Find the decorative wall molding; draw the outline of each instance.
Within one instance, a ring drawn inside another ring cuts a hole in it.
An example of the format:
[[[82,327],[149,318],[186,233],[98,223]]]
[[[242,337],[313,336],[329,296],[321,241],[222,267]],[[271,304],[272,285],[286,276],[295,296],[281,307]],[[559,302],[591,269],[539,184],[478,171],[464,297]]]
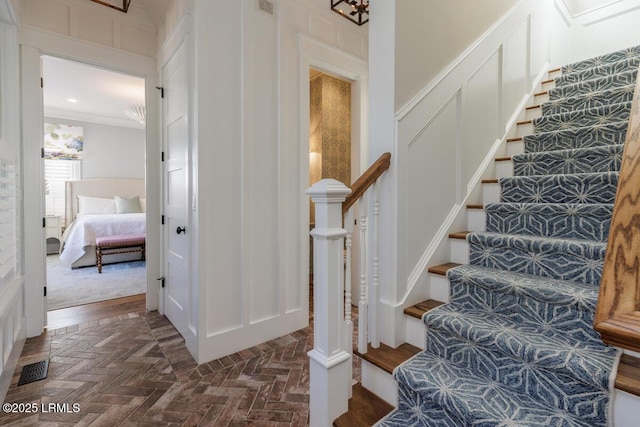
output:
[[[587,26],[611,19],[640,8],[640,1],[636,0],[625,0],[601,1],[602,5],[593,7],[583,11],[573,6],[570,1],[564,0],[554,0],[559,11],[563,14],[563,18],[572,25],[573,24]]]

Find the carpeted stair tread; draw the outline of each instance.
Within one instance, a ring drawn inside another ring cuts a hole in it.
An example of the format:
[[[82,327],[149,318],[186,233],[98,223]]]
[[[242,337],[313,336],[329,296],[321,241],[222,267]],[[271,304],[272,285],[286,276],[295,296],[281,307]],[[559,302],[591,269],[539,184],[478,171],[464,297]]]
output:
[[[484,232],[473,232],[466,237],[469,244],[469,258],[471,264],[563,280],[571,280],[587,284],[598,284],[601,279],[606,243],[583,240],[563,239],[544,237]]]
[[[562,150],[566,149],[585,148],[618,144],[624,144],[628,126],[628,121],[620,121],[607,124],[583,127],[558,131],[527,135],[522,138],[524,145],[524,150],[529,153]]]
[[[400,385],[398,388],[398,407],[377,423],[373,427],[405,427],[409,426],[418,427],[458,427],[466,425],[464,421],[449,413],[441,406],[430,400],[425,398],[406,387]]]
[[[568,73],[563,73],[561,76],[554,78],[555,86],[559,87],[600,78],[637,69],[640,64],[640,57],[633,57],[597,67],[587,69]]]
[[[449,427],[470,426],[493,426],[497,425],[524,426],[592,426],[563,411],[552,408],[526,394],[518,393],[500,383],[483,377],[473,370],[461,367],[444,358],[423,352],[397,369],[394,376],[402,386],[400,392],[404,399],[414,405],[408,405],[407,411],[415,410],[427,400],[445,408],[450,417],[459,424],[441,424]],[[394,425],[412,425],[407,423]]]
[[[609,234],[613,205],[609,204],[523,203],[494,203],[485,205],[486,221],[486,232],[533,235],[548,237],[589,240],[605,242]]]
[[[451,301],[468,308],[481,308],[490,312],[502,313],[515,320],[534,320],[540,323],[553,323],[560,329],[580,339],[600,342],[600,336],[592,329],[593,316],[598,296],[598,287],[590,284],[583,284],[572,281],[550,279],[528,274],[495,269],[476,265],[463,265],[450,270],[448,275],[451,285]]]
[[[449,335],[453,335],[474,346],[491,347],[509,359],[550,372],[556,372],[562,375],[569,375],[581,381],[585,386],[592,387],[605,391],[609,389],[612,363],[618,355],[617,349],[607,346],[595,340],[584,341],[576,339],[572,335],[545,323],[537,323],[533,321],[521,321],[515,322],[507,315],[479,309],[469,309],[455,303],[450,303],[426,313],[423,320],[427,326],[429,340],[431,331],[440,331]],[[500,376],[500,371],[494,375]]]
[[[540,107],[543,115],[549,115],[582,110],[599,108],[611,104],[630,102],[633,100],[633,96],[635,84],[625,86],[612,88],[600,91],[552,100],[541,105]]]
[[[513,172],[516,176],[592,173],[614,171],[619,171],[621,164],[624,146],[620,144],[607,146],[583,148],[519,154],[512,157],[513,163]]]
[[[501,191],[501,201],[517,203],[599,203],[608,204],[614,202],[618,184],[619,172],[606,172],[602,173],[572,174],[506,177],[499,180]]]
[[[620,103],[610,104],[605,106],[583,110],[546,115],[533,119],[534,133],[556,131],[577,127],[600,125],[629,119],[631,108],[631,102]]]
[[[589,58],[574,62],[561,67],[561,71],[563,74],[569,74],[574,72],[601,66],[607,64],[640,57],[640,46],[633,46]]]
[[[637,77],[637,69],[620,73],[571,84],[553,88],[548,90],[548,96],[551,101],[567,97],[572,97],[589,94],[610,88],[634,85]]]

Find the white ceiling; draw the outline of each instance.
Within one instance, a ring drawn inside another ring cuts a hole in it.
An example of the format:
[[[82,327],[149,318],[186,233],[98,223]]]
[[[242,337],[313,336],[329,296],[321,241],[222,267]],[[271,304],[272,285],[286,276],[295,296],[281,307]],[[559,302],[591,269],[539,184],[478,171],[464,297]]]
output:
[[[124,114],[130,104],[144,105],[145,98],[144,79],[122,74],[81,63],[44,55],[43,60],[44,94],[44,110],[45,116],[50,117],[93,122],[121,126],[140,128],[144,126]],[[76,99],[74,104],[69,99]]]

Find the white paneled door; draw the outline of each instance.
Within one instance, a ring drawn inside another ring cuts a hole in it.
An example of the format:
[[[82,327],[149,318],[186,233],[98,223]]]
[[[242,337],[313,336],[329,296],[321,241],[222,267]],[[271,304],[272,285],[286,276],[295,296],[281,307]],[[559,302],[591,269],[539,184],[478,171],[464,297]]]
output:
[[[163,71],[164,105],[164,160],[163,167],[164,173],[164,268],[165,286],[163,290],[164,312],[167,317],[185,338],[193,334],[189,329],[189,318],[191,309],[189,299],[191,283],[189,263],[190,233],[188,203],[189,184],[188,179],[189,134],[188,119],[189,80],[187,50],[186,42],[183,42],[166,66]]]

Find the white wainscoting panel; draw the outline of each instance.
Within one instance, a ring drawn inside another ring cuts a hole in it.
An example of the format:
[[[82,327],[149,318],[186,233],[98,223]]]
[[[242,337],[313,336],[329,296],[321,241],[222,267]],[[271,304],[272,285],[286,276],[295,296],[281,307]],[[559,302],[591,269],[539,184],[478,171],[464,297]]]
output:
[[[412,237],[409,242],[408,255],[409,265],[415,265],[432,238],[448,215],[452,207],[457,201],[459,184],[458,163],[458,147],[460,123],[460,92],[456,92],[449,100],[426,125],[424,129],[409,143],[408,152],[408,219],[408,231]]]
[[[475,184],[473,180],[487,153],[497,139],[501,137],[500,120],[500,77],[501,61],[500,48],[491,55],[487,59],[469,79],[467,83],[466,100],[463,119],[464,135],[460,152],[461,162],[462,189],[466,194]]]
[[[522,0],[516,5],[412,100],[396,113],[396,163],[398,167],[398,254],[407,248],[406,260],[398,259],[398,295],[404,295],[404,301],[408,302],[430,290],[419,289],[426,281],[422,280],[428,266],[443,262],[442,255],[449,247],[448,232],[462,231],[466,224],[466,213],[464,207],[467,203],[481,203],[480,180],[494,177],[494,158],[506,152],[505,141],[519,112],[533,90],[533,81],[541,78],[548,63],[549,12],[551,1]],[[457,108],[451,100],[460,98]],[[403,182],[407,182],[408,192],[403,190]],[[403,217],[409,218],[405,227],[402,221]],[[400,283],[403,277],[407,277],[407,283]]]
[[[503,118],[505,124],[509,123],[514,115],[519,113],[518,108],[520,104],[530,88],[529,85],[529,22],[528,18],[520,22],[513,32],[505,39],[503,57],[504,64],[503,89],[503,108],[504,114]]]

